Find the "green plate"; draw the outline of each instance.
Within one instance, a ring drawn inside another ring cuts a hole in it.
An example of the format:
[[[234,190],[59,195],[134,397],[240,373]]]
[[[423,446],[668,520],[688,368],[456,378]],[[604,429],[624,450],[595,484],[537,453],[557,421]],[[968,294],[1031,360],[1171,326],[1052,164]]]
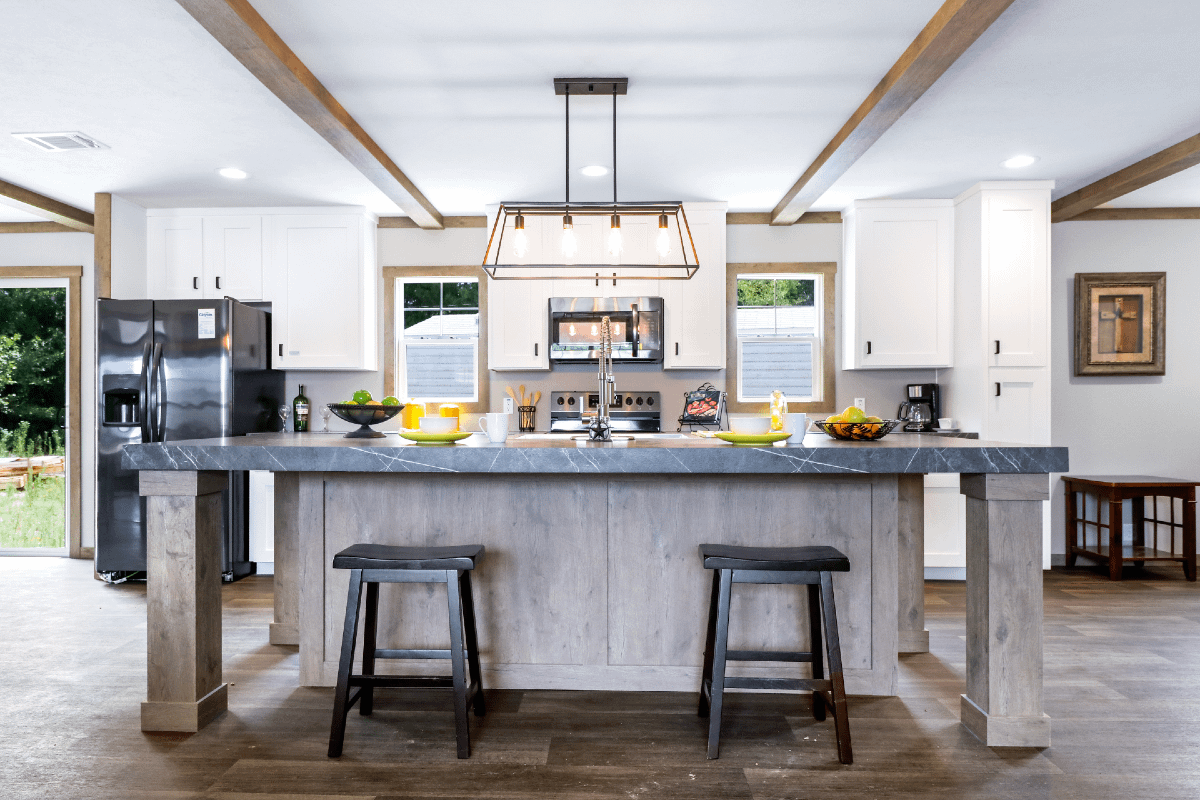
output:
[[[740,434],[729,432],[714,432],[715,437],[738,446],[764,446],[789,438],[792,434],[785,432],[774,432],[763,434]]]
[[[448,445],[471,436],[471,432],[430,433],[426,433],[414,431],[403,431],[398,434],[403,438],[407,439],[421,445]]]

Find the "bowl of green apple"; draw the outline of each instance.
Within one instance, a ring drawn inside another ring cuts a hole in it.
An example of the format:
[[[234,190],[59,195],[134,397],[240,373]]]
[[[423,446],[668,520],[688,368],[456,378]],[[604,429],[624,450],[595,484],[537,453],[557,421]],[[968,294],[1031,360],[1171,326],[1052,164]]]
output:
[[[383,438],[386,434],[372,430],[370,426],[382,423],[396,416],[405,407],[397,398],[390,396],[378,401],[373,399],[369,391],[361,390],[355,392],[348,402],[330,404],[329,407],[334,415],[343,420],[360,426],[359,428],[346,434],[344,438]]]

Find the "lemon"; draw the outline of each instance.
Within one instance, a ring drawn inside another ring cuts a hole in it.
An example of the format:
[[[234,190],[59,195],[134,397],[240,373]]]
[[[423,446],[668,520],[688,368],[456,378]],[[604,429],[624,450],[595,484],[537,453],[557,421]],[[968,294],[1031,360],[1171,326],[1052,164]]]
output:
[[[382,406],[383,404],[379,401],[373,400],[369,400],[364,404],[370,406]]]

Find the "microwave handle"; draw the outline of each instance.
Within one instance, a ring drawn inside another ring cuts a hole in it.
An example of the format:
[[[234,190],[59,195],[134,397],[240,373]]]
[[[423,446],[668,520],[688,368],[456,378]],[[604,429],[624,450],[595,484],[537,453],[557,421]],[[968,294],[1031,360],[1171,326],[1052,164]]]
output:
[[[632,358],[638,358],[640,340],[639,321],[639,310],[637,304],[631,304],[632,314]]]

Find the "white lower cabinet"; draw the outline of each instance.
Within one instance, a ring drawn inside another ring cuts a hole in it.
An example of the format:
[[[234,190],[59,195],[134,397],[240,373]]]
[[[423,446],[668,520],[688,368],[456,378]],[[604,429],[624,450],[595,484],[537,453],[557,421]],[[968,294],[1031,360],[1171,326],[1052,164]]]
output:
[[[267,471],[249,471],[249,560],[258,563],[260,574],[269,571],[262,568],[264,563],[274,564],[274,473]]]

